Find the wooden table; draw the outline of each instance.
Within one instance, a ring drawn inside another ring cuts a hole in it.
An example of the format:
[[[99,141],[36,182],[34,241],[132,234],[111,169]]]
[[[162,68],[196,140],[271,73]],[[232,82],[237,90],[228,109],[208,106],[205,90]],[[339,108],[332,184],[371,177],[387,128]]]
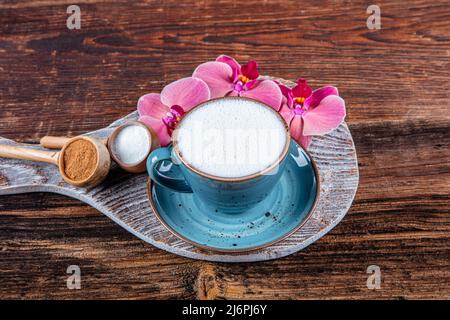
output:
[[[190,75],[196,65],[224,53],[244,62],[251,58],[259,61],[261,73],[292,79],[305,76],[315,88],[326,84],[337,85],[347,104],[347,119],[357,147],[360,171],[360,186],[353,206],[342,222],[329,234],[303,251],[280,260],[250,264],[218,264],[185,259],[154,248],[129,234],[97,211],[75,200],[53,194],[31,194],[0,197],[0,298],[81,298],[157,298],[273,298],[278,299],[353,298],[450,298],[450,3],[446,1],[392,1],[381,4],[381,30],[369,30],[366,25],[368,1],[261,1],[257,0],[116,2],[84,0],[77,2],[81,9],[81,30],[68,30],[66,8],[74,1],[9,1],[0,5],[0,135],[23,142],[35,143],[44,135],[76,135],[104,126],[135,109],[137,99],[144,93],[157,92],[173,80]],[[379,265],[382,278],[380,290],[371,290],[366,287],[368,265]],[[68,265],[80,265],[82,290],[67,290]]]

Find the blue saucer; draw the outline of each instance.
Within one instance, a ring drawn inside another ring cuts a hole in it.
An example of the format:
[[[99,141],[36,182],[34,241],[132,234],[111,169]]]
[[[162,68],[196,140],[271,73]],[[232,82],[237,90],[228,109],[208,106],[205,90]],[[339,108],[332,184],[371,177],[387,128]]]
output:
[[[202,204],[192,193],[179,193],[155,184],[150,181],[149,186],[150,204],[158,219],[175,235],[192,244],[205,249],[216,251],[237,252],[263,248],[285,238],[302,226],[311,213],[318,196],[318,176],[316,168],[309,155],[292,140],[290,147],[286,168],[277,185],[267,198],[256,206],[242,213],[231,214],[209,209]]]

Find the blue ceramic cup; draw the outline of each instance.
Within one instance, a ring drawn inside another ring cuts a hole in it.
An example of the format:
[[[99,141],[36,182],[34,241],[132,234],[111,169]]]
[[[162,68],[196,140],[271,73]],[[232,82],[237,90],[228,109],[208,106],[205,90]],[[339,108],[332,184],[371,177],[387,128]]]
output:
[[[262,171],[249,175],[235,178],[215,176],[201,171],[190,164],[182,157],[177,145],[177,129],[172,134],[173,144],[167,147],[159,148],[151,152],[147,160],[147,170],[150,177],[155,183],[178,192],[190,193],[194,193],[194,199],[198,200],[207,207],[212,210],[216,210],[229,213],[238,213],[250,208],[263,201],[269,194],[279,180],[285,167],[290,144],[290,137],[287,125],[281,116],[269,106],[263,105],[275,113],[285,125],[286,133],[286,138],[285,145],[282,152],[276,161]],[[220,99],[245,99],[247,98],[230,97]],[[204,104],[200,104],[197,108]]]

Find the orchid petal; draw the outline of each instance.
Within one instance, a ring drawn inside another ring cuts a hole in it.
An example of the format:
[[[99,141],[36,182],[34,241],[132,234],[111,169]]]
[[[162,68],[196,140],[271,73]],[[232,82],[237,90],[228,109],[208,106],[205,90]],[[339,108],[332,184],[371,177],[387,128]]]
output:
[[[232,71],[232,81],[234,82],[237,78],[241,69],[241,67],[237,61],[233,58],[229,56],[225,55],[220,55],[216,60],[217,62],[221,62],[225,63],[231,67]]]
[[[302,136],[302,138],[300,140],[300,144],[305,150],[309,150],[308,149],[312,141],[313,137],[311,136]]]
[[[312,137],[303,135],[304,127],[304,122],[301,116],[298,115],[293,117],[290,123],[290,129],[291,137],[305,149],[307,149],[312,141]]]
[[[304,104],[306,108],[314,108],[326,97],[330,95],[333,95],[338,96],[338,90],[336,87],[330,86],[325,86],[314,91],[310,97],[305,100]]]
[[[149,116],[141,116],[139,119],[140,122],[142,122],[152,129],[156,134],[159,140],[162,147],[166,146],[171,143],[171,138],[169,134],[168,130],[166,126],[162,121],[161,119],[156,118]]]
[[[192,76],[203,80],[208,86],[211,94],[211,98],[223,97],[233,90],[233,84],[232,77],[233,73],[232,69],[228,64],[221,62],[207,62],[198,66]]]
[[[257,86],[259,83],[263,81],[264,80],[251,80],[247,82],[243,85],[243,89],[248,90],[249,90],[255,86]]]
[[[280,83],[276,82],[280,88],[281,92],[282,92],[283,98],[282,104],[286,104],[288,107],[292,108],[293,106],[293,100],[292,93],[292,89]]]
[[[137,109],[140,116],[151,116],[160,119],[168,112],[169,108],[161,102],[160,94],[150,93],[140,97],[137,104]]]
[[[312,94],[312,90],[307,83],[308,82],[304,79],[298,79],[297,84],[292,90],[292,93],[294,97],[300,97],[307,98]]]
[[[285,104],[285,105],[282,106],[279,112],[282,117],[283,117],[287,124],[289,124],[294,116],[295,115],[292,109]]]
[[[280,113],[281,111],[284,107],[289,108],[288,101],[286,97],[287,96],[282,95],[282,100],[280,108]]]
[[[259,77],[258,64],[253,59],[246,64],[242,65],[241,70],[241,74],[250,79],[256,79]]]
[[[262,102],[270,106],[274,109],[278,111],[280,108],[282,100],[282,94],[280,89],[276,83],[270,80],[263,80],[249,90],[241,92],[241,96],[251,98]]]
[[[187,77],[173,82],[168,85],[162,90],[161,95],[161,99],[162,103],[170,107],[176,105],[180,106],[185,110],[183,111],[188,111],[197,105],[209,99],[210,97],[210,92],[208,87],[206,83],[200,79],[191,77]]]
[[[178,105],[175,105],[170,108],[170,112],[174,115],[178,117],[182,117],[183,116],[185,112],[183,108],[182,107]]]
[[[340,97],[332,95],[326,97],[322,100],[318,106],[313,109],[308,111],[303,114],[304,126],[303,134],[308,136],[313,135],[321,135],[326,134],[337,128],[341,124],[345,117],[346,113],[344,100]]]

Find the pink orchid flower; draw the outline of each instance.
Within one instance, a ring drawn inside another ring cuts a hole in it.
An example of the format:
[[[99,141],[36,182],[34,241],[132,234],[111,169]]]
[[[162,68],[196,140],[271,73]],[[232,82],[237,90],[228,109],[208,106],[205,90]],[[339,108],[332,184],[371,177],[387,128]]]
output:
[[[203,80],[191,77],[187,77],[173,82],[163,88],[161,94],[151,93],[143,96],[139,98],[137,106],[140,121],[144,123],[155,131],[160,141],[161,146],[167,146],[171,141],[172,132],[185,113],[197,105],[205,101],[210,99],[210,92],[208,86]]]
[[[279,84],[281,90],[283,94],[283,101],[280,113],[289,125],[292,138],[294,139],[306,149],[308,148],[312,140],[312,135],[323,135],[328,133],[337,128],[342,122],[346,116],[345,103],[343,99],[339,97],[337,88],[330,86],[323,87],[313,91],[308,85],[306,79],[299,79],[296,86],[291,89],[283,85]]]
[[[212,98],[227,96],[239,96],[251,98],[258,100],[272,107],[278,111],[282,101],[282,94],[280,89],[274,81],[270,80],[258,80],[259,75],[258,66],[255,61],[250,61],[246,64],[241,66],[235,59],[225,55],[221,55],[214,61],[207,62],[200,65],[196,68],[193,74],[194,77],[201,79],[207,83],[210,89]]]

